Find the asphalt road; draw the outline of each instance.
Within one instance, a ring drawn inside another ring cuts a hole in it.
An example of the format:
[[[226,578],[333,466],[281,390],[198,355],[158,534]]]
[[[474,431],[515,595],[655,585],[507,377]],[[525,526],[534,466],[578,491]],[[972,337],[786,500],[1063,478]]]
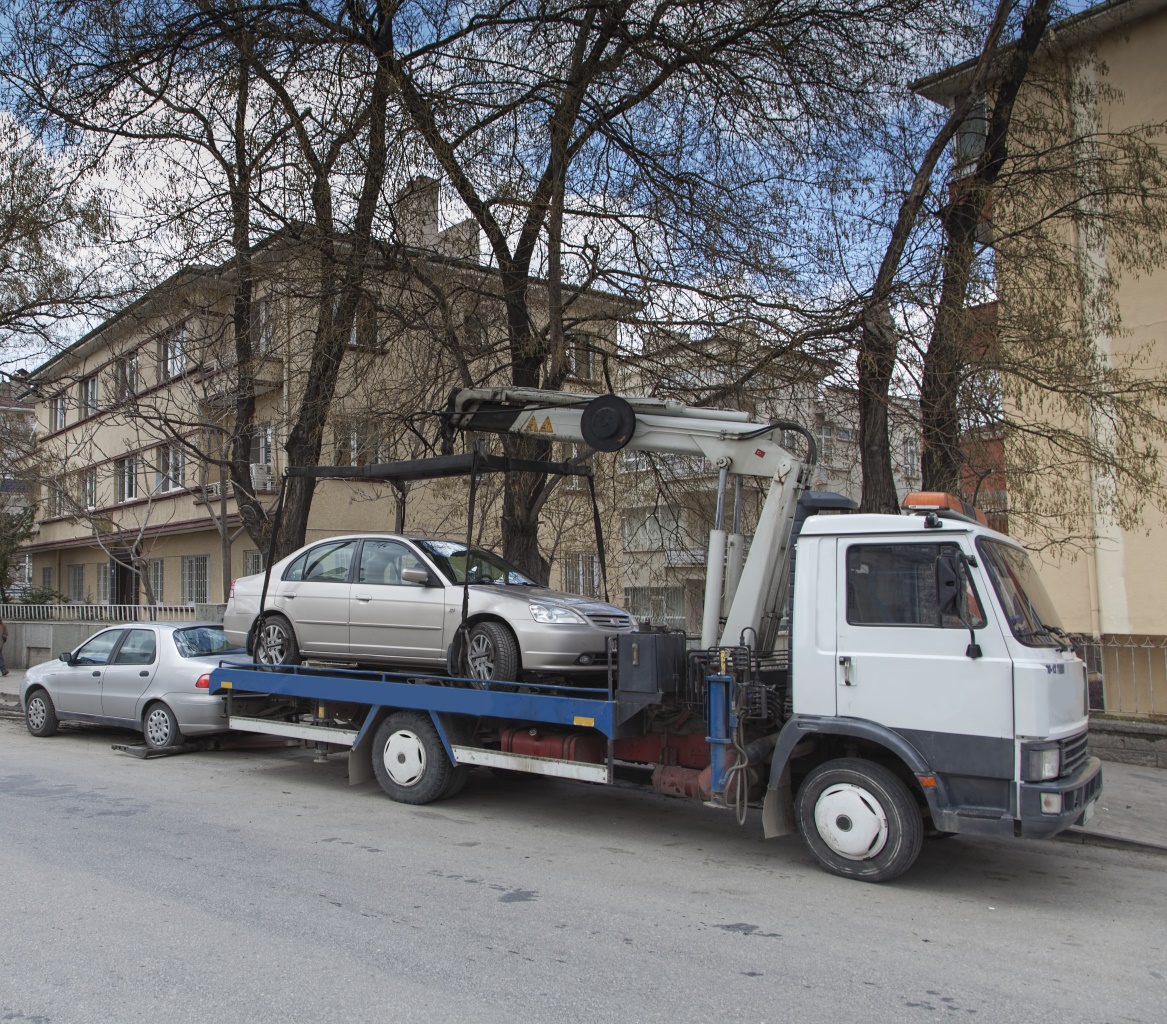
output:
[[[304,750],[205,753],[145,762],[109,750],[129,734],[76,726],[51,739],[35,740],[15,720],[0,723],[0,1020],[39,1024],[318,1021],[470,1022],[905,1022],[945,1020],[1052,1022],[1164,1021],[1167,1009],[1167,857],[1065,844],[955,839],[929,842],[913,872],[893,884],[875,886],[835,879],[815,867],[797,839],[763,842],[756,815],[741,829],[726,814],[632,788],[475,776],[456,800],[417,809],[392,803],[372,784],[348,788],[342,760],[318,766]]]

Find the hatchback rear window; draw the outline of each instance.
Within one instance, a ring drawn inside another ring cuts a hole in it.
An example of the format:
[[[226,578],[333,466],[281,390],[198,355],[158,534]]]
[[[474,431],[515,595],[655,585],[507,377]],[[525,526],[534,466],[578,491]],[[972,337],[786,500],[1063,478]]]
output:
[[[176,630],[173,635],[174,641],[181,657],[193,657],[214,655],[226,653],[241,649],[233,647],[226,637],[222,627],[210,626],[198,626]]]

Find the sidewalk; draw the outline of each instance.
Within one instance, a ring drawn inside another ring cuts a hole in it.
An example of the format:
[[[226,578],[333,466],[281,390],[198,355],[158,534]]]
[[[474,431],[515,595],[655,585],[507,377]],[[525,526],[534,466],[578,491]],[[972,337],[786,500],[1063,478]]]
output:
[[[1091,821],[1084,828],[1072,828],[1059,838],[1073,842],[1151,848],[1167,855],[1167,768],[1147,767],[1104,760],[1104,788]],[[20,686],[24,676],[24,670],[12,669],[7,677],[0,678],[0,704],[17,704]]]

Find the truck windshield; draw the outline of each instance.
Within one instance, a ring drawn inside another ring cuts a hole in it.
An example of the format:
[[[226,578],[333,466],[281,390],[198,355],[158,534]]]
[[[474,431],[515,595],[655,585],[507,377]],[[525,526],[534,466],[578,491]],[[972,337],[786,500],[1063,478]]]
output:
[[[422,540],[417,543],[435,563],[445,577],[457,584],[501,584],[527,586],[537,586],[515,567],[498,556],[486,550],[451,541]]]
[[[977,547],[985,561],[987,570],[1013,634],[1021,642],[1030,646],[1064,646],[1060,638],[1065,636],[1052,602],[1025,552],[1010,545],[982,537],[977,539]]]

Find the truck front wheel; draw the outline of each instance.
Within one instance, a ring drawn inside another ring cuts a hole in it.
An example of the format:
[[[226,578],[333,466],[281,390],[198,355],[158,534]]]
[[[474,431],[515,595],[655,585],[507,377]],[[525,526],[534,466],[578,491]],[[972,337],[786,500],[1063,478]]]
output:
[[[378,728],[372,747],[372,765],[378,782],[387,795],[396,801],[411,804],[425,804],[454,793],[456,766],[451,763],[430,717],[419,712],[401,711],[386,718]]]
[[[914,863],[922,847],[923,829],[922,814],[905,784],[891,771],[876,763],[852,757],[829,761],[815,768],[806,778],[797,796],[798,827],[807,846],[823,868],[840,876],[873,882],[887,881],[903,873]]]

